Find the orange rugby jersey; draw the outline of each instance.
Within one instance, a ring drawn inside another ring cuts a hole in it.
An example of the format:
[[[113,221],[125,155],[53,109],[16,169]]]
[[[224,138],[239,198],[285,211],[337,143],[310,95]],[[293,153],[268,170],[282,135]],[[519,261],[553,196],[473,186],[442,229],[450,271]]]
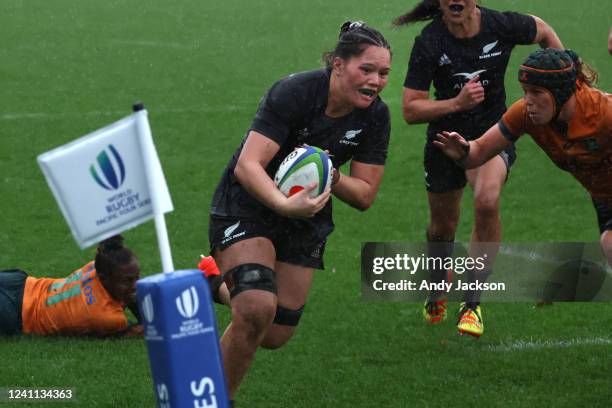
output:
[[[123,304],[111,298],[98,279],[93,260],[64,279],[37,278],[28,277],[25,284],[22,310],[23,332],[44,335],[56,334],[69,335],[94,334],[102,335],[115,333],[125,330],[128,325]]]
[[[583,83],[577,81],[576,102],[576,111],[569,123],[566,134],[556,128],[552,124],[542,125],[534,125],[527,114],[525,101],[522,99],[513,104],[503,116],[499,123],[501,131],[509,140],[516,141],[523,133],[528,133],[559,168],[569,172],[584,186],[594,199],[612,206],[612,95],[590,87]]]

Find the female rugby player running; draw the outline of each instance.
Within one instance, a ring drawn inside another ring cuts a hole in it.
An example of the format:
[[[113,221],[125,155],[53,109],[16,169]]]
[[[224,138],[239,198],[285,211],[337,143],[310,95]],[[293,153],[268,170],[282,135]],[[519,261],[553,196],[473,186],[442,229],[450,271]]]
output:
[[[241,145],[236,151],[225,170],[213,198],[209,226],[209,238],[212,254],[230,291],[232,320],[220,340],[230,397],[233,398],[251,363],[258,347],[279,348],[291,338],[302,315],[315,269],[323,269],[323,255],[327,237],[333,230],[331,193],[359,210],[367,210],[375,199],[383,174],[390,133],[389,111],[379,95],[387,83],[391,60],[390,46],[380,32],[360,22],[343,23],[335,50],[324,55],[325,68],[291,75],[274,84],[262,100],[254,120]],[[315,184],[290,197],[283,195],[273,182],[272,178],[284,157],[303,143],[330,151],[335,169],[351,159],[349,176],[336,171],[332,187],[314,199],[307,195]]]
[[[451,255],[460,213],[460,205],[464,187],[468,182],[474,191],[474,225],[470,246],[470,254],[474,259],[487,253],[487,266],[483,271],[471,270],[467,272],[469,281],[485,281],[491,271],[502,229],[499,214],[500,194],[516,156],[513,144],[508,144],[505,149],[478,168],[468,171],[458,166],[433,146],[436,133],[445,130],[453,130],[461,133],[469,140],[475,139],[497,122],[506,109],[504,78],[512,50],[516,45],[537,43],[544,47],[562,48],[562,44],[552,28],[538,17],[512,12],[500,12],[475,5],[477,0],[422,0],[412,10],[396,19],[393,24],[399,26],[421,21],[432,20],[415,39],[404,85],[403,104],[404,118],[408,124],[429,123],[424,155],[425,177],[430,213],[430,221],[426,232],[429,256],[443,259]],[[484,327],[480,305],[480,291],[470,290],[465,293],[457,326],[459,332],[479,336],[483,334]],[[423,315],[428,323],[434,324],[446,319],[446,299],[444,293],[433,291],[424,304]],[[431,282],[440,282],[446,279],[447,271],[441,267],[431,270]],[[435,89],[435,99],[430,99],[429,92],[432,82]]]

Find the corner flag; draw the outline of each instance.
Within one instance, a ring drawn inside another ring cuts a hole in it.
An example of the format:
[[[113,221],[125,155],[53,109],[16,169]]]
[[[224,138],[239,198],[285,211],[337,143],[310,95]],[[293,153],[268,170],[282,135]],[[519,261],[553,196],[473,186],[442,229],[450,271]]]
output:
[[[146,112],[141,105],[135,105],[136,112],[125,118],[39,156],[38,162],[78,245],[84,248],[155,218],[158,239],[164,271],[168,272],[173,269],[163,214],[174,210],[162,168],[152,138]]]

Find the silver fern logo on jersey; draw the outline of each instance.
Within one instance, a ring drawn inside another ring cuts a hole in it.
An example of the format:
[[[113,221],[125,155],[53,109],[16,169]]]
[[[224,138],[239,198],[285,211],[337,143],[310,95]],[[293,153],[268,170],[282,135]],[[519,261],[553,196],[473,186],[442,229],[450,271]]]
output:
[[[184,318],[189,319],[194,317],[197,313],[199,306],[199,299],[195,287],[191,285],[191,287],[183,291],[180,296],[175,299],[176,305],[179,312]]]
[[[498,44],[498,40],[497,40],[493,42],[485,45],[482,50],[482,55],[479,56],[479,59],[485,59],[498,56],[502,54],[502,51],[499,51],[491,52],[497,45]]]
[[[343,137],[339,142],[339,143],[348,145],[357,146],[359,145],[359,142],[352,141],[358,134],[362,132],[362,128],[357,130],[348,130]]]
[[[224,237],[226,238],[230,237],[233,232],[239,227],[240,223],[240,221],[238,221],[238,222],[234,224],[227,228],[224,232]]]

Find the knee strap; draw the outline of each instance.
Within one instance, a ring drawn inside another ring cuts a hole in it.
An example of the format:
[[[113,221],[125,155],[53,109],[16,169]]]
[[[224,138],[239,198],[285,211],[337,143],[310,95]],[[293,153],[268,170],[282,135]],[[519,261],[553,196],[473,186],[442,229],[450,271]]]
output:
[[[272,269],[260,264],[251,263],[240,265],[228,271],[233,278],[234,285],[230,293],[231,298],[246,290],[262,290],[277,294],[277,290],[274,271]]]
[[[211,291],[212,297],[214,302],[219,304],[223,304],[220,298],[220,288],[224,281],[222,275],[212,275],[206,277]]]
[[[276,314],[273,323],[278,325],[293,326],[297,326],[304,310],[305,305],[298,309],[294,310],[288,309],[278,305],[277,306]]]

